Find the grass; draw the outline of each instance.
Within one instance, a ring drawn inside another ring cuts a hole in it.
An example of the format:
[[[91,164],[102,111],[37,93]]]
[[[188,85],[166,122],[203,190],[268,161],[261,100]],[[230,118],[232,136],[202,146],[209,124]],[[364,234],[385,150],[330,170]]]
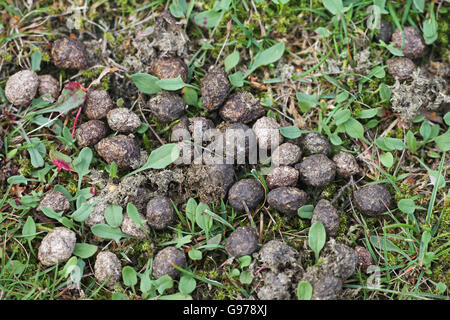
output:
[[[391,87],[395,80],[386,71],[386,61],[391,55],[388,49],[371,40],[375,32],[366,27],[372,1],[343,1],[348,10],[335,12],[320,0],[291,0],[283,6],[275,1],[231,0],[225,9],[216,8],[214,0],[204,0],[180,10],[187,20],[182,23],[189,37],[189,83],[196,91],[210,64],[222,61],[236,50],[240,54],[239,62],[228,74],[246,75],[258,55],[281,41],[286,45],[282,59],[262,64],[242,79],[242,85],[234,90],[249,90],[267,105],[267,115],[301,129],[323,132],[333,143],[333,152],[344,150],[353,153],[364,166],[364,176],[354,184],[386,182],[395,200],[393,208],[379,218],[368,218],[355,209],[352,199],[353,184],[345,188],[347,181],[339,180],[323,190],[309,190],[310,200],[333,199],[340,194],[333,204],[340,210],[341,223],[336,239],[353,247],[359,245],[368,249],[377,267],[372,273],[357,272],[346,281],[341,298],[367,300],[390,299],[447,299],[450,283],[449,200],[448,184],[449,154],[435,143],[449,129],[441,113],[418,115],[412,123],[406,123],[390,109]],[[255,295],[255,285],[249,267],[238,260],[230,260],[221,242],[239,225],[255,225],[263,242],[281,238],[302,253],[305,268],[315,264],[314,254],[307,244],[310,223],[308,219],[287,219],[264,203],[250,214],[236,212],[225,202],[210,207],[197,221],[184,203],[177,206],[178,223],[163,232],[151,231],[149,237],[143,240],[129,239],[99,241],[87,228],[67,215],[77,234],[77,241],[97,245],[97,252],[105,248],[115,253],[122,261],[122,267],[131,266],[137,277],[138,283],[128,287],[123,281],[110,288],[98,283],[93,275],[95,256],[73,259],[83,270],[80,283],[74,285],[67,281],[75,275],[65,270],[66,262],[46,269],[37,259],[38,247],[45,234],[61,224],[35,211],[44,194],[59,184],[72,196],[71,210],[79,209],[88,198],[89,186],[100,192],[101,186],[91,184],[88,169],[111,170],[95,153],[87,165],[84,178],[63,170],[59,171],[50,159],[50,150],[54,148],[75,160],[81,153],[70,137],[78,105],[64,117],[54,114],[44,114],[38,119],[34,111],[49,106],[37,99],[31,108],[10,106],[4,94],[5,82],[14,72],[34,66],[32,56],[38,47],[42,55],[39,74],[50,73],[64,85],[69,81],[78,81],[87,88],[107,68],[118,68],[100,80],[99,88],[107,89],[113,99],[139,113],[148,100],[127,77],[133,73],[146,72],[146,66],[130,65],[126,57],[138,57],[139,51],[136,40],[138,33],[153,25],[155,18],[163,8],[173,11],[181,1],[123,1],[114,2],[90,1],[86,9],[69,15],[65,6],[54,6],[51,1],[39,1],[31,7],[24,0],[0,1],[0,7],[7,13],[0,18],[0,132],[3,144],[0,157],[0,299],[165,299],[176,298],[211,299],[235,299]],[[436,40],[427,46],[426,55],[415,64],[425,66],[430,60],[448,64],[448,5],[434,3],[420,10],[412,0],[387,2],[382,18],[400,27],[411,25],[422,29],[425,21],[436,16]],[[51,62],[49,44],[60,36],[72,34],[83,39],[101,41],[90,51],[102,56],[95,67],[84,71],[56,70]],[[184,278],[176,281],[152,279],[150,270],[153,254],[166,245],[175,245],[186,252],[187,266],[180,270]],[[176,122],[166,125],[148,116],[149,130],[135,134],[149,152],[169,141],[170,129]],[[206,10],[217,10],[223,17],[209,30],[196,25],[192,17]],[[260,168],[246,166],[237,174],[240,178],[253,176],[265,184]],[[393,149],[379,143],[380,138],[400,139],[404,146]],[[197,102],[188,111],[189,116],[210,116]],[[412,212],[396,206],[403,199],[413,199],[415,206]],[[308,105],[298,105],[297,92],[307,97]],[[379,275],[380,286],[370,286],[374,274]],[[360,58],[363,50],[368,49],[368,59]],[[201,252],[201,258],[190,252],[194,250]],[[118,183],[118,178],[110,178],[109,183]],[[70,30],[65,21],[74,24]],[[198,195],[193,195],[199,208]],[[25,226],[30,217],[33,223]],[[376,107],[378,112],[368,115]],[[127,173],[119,171],[119,178]],[[33,232],[24,232],[34,226]]]

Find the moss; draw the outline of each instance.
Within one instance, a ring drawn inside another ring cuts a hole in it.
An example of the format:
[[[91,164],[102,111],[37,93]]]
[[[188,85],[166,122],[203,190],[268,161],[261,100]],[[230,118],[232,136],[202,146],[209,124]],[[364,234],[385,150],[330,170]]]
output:
[[[340,242],[344,242],[346,238],[347,233],[349,228],[349,219],[347,215],[345,214],[340,214],[340,221],[338,229],[336,236],[337,241]]]
[[[329,200],[332,200],[335,195],[336,195],[337,185],[333,183],[324,188],[320,196],[321,198]]]

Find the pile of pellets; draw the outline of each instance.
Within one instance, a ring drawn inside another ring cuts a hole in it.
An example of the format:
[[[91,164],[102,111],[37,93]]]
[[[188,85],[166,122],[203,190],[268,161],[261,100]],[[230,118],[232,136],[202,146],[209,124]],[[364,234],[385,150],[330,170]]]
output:
[[[230,93],[231,86],[224,68],[219,65],[213,65],[201,81],[202,106],[212,117],[187,118],[185,114],[186,104],[178,91],[162,91],[150,97],[145,107],[152,117],[165,124],[179,121],[172,129],[172,138],[180,143],[177,134],[183,129],[193,134],[193,122],[201,122],[203,130],[217,128],[224,132],[228,128],[244,129],[246,136],[254,136],[259,148],[267,150],[275,161],[273,171],[266,176],[267,191],[259,179],[251,178],[237,179],[240,165],[203,163],[199,165],[207,172],[208,183],[200,184],[199,188],[216,188],[221,190],[223,200],[237,212],[244,213],[260,209],[265,204],[283,216],[296,219],[299,208],[311,202],[303,188],[325,188],[337,179],[348,180],[363,173],[356,159],[351,153],[341,151],[335,154],[326,136],[313,132],[305,134],[300,139],[286,139],[280,134],[278,139],[281,143],[272,151],[268,131],[282,127],[274,118],[265,116],[266,111],[252,93],[244,91]],[[328,242],[321,254],[322,265],[303,270],[298,252],[280,240],[273,240],[260,246],[257,230],[250,226],[238,226],[226,239],[224,245],[229,256],[237,258],[253,254],[265,268],[260,277],[261,284],[257,292],[259,299],[293,299],[295,287],[300,280],[309,281],[313,287],[313,299],[335,299],[341,290],[343,282],[353,274],[358,266],[366,266],[371,260],[370,254],[363,248],[354,249],[333,239],[337,234],[341,214],[328,199],[319,199],[315,206],[311,222],[321,221],[326,230]],[[80,124],[76,127],[75,136],[78,147],[92,147],[107,164],[115,162],[120,170],[129,171],[139,160],[142,143],[133,134],[142,124],[140,116],[125,106],[116,107],[106,90],[88,89]],[[11,76],[5,86],[5,97],[15,106],[28,107],[34,97],[49,94],[56,100],[60,93],[59,82],[50,75],[39,75],[29,70],[23,70]],[[156,231],[165,230],[179,221],[171,199],[166,194],[145,199],[147,205],[139,207],[141,218],[146,221],[146,233],[125,214],[121,227],[122,232],[133,237],[143,239],[152,227]],[[38,259],[45,266],[51,266],[68,260],[72,255],[76,241],[76,232],[64,227],[57,227],[44,237],[39,248]],[[358,210],[368,216],[378,216],[387,211],[391,205],[391,195],[383,184],[371,184],[354,188],[353,199]],[[89,62],[86,49],[80,40],[69,38],[55,40],[52,46],[52,60],[55,66],[62,69],[85,69]],[[169,245],[155,254],[153,265],[153,277],[158,278],[167,274],[175,279],[181,274],[171,263],[183,268],[186,264],[185,252]],[[160,79],[178,78],[188,82],[188,69],[185,61],[174,52],[165,52],[165,56],[153,61],[149,72]],[[99,282],[111,287],[121,280],[121,262],[115,254],[106,250],[96,254],[95,276]],[[46,193],[37,210],[44,206],[58,212],[70,210],[69,200],[59,191],[51,191]],[[105,223],[105,211],[109,204],[98,200],[93,211],[85,222],[88,227]],[[244,140],[244,144],[235,147],[248,155],[248,141]],[[296,270],[289,274],[279,271],[288,265]],[[171,167],[184,167],[184,163],[173,163]]]

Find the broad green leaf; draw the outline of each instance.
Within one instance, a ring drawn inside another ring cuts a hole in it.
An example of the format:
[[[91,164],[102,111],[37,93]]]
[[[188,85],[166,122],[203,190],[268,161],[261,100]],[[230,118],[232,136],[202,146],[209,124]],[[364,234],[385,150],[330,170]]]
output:
[[[145,226],[146,220],[141,218],[139,214],[138,210],[134,204],[130,203],[128,203],[126,208],[126,212],[130,218],[136,225],[145,231]]]
[[[125,234],[118,228],[114,228],[106,224],[97,224],[91,227],[91,229],[92,233],[97,236],[104,239],[111,239],[117,241],[115,242],[119,242],[121,238],[126,238],[129,236]]]
[[[409,150],[413,153],[415,153],[417,150],[417,141],[412,131],[408,130],[407,134],[406,135],[406,144]]]
[[[338,126],[345,123],[351,116],[351,111],[347,109],[343,110],[339,110],[335,113],[334,118],[337,126]]]
[[[170,6],[169,7],[170,13],[176,18],[183,18],[185,14],[187,11],[187,5],[186,0],[173,0]]]
[[[84,147],[80,152],[80,153],[77,158],[74,159],[72,163],[72,167],[76,170],[79,175],[84,176],[88,174],[90,172],[89,167],[92,160],[93,154],[92,150],[88,147]]]
[[[123,211],[122,207],[117,205],[111,204],[106,208],[104,216],[106,221],[111,227],[116,228],[121,226],[123,219]]]
[[[449,126],[450,126],[450,112],[448,112],[444,115],[443,119],[445,123]]]
[[[447,132],[435,138],[435,141],[438,147],[441,151],[446,152],[450,150],[450,130],[447,130]]]
[[[194,226],[196,218],[196,214],[197,204],[194,198],[189,198],[186,205],[186,214],[187,218],[191,221],[192,227]]]
[[[196,90],[192,88],[188,87],[184,87],[182,90],[182,92],[183,98],[186,103],[187,104],[191,106],[198,106],[198,95]]]
[[[137,274],[135,270],[131,267],[129,266],[125,266],[122,270],[122,278],[125,285],[130,287],[134,287],[137,283]]]
[[[251,264],[251,260],[252,260],[250,256],[248,255],[244,255],[246,256],[243,256],[239,258],[238,259],[239,263],[240,261],[240,268],[242,269],[249,266]]]
[[[126,175],[125,177],[129,176],[148,169],[163,169],[179,158],[180,153],[180,149],[176,143],[170,143],[162,146],[152,151],[144,166]]]
[[[204,11],[194,15],[193,20],[195,24],[201,27],[208,28],[213,28],[217,26],[222,18],[223,14],[219,11],[215,10],[207,10],[209,11]]]
[[[318,27],[318,28],[314,30],[322,37],[327,38],[331,35],[331,32],[327,29],[323,27]]]
[[[161,89],[156,83],[159,79],[155,76],[143,73],[138,73],[131,75],[130,78],[136,86],[138,90],[145,94],[149,94],[149,95],[158,93]]]
[[[374,108],[370,109],[362,110],[358,118],[363,119],[369,119],[374,117],[378,114],[379,110],[379,108]]]
[[[173,282],[172,278],[168,275],[163,275],[163,276],[156,280],[154,282],[156,286],[159,293],[163,295],[164,291],[173,287]]]
[[[398,203],[398,208],[403,212],[407,214],[413,214],[416,208],[416,206],[414,200],[410,199],[401,199]]]
[[[353,118],[349,118],[343,125],[347,134],[351,136],[353,138],[357,138],[364,139],[364,128],[361,124],[360,122]]]
[[[33,45],[31,45],[33,52],[31,55],[31,61],[32,65],[31,70],[34,71],[41,71],[40,66],[42,59],[42,54],[41,50],[37,47]]]
[[[118,292],[113,292],[111,298],[111,300],[117,301],[124,300],[129,300],[128,296],[122,293]]]
[[[280,42],[261,52],[256,55],[252,64],[250,65],[249,70],[247,73],[247,77],[250,74],[259,67],[261,66],[268,65],[277,61],[282,57],[285,49],[285,44],[282,42]]]
[[[181,89],[186,85],[183,81],[180,75],[176,78],[163,79],[156,81],[156,85],[158,85],[161,89],[169,91],[176,91]]]
[[[70,82],[63,88],[62,92],[55,105],[42,109],[33,112],[28,115],[32,116],[40,114],[55,112],[63,114],[66,114],[70,111],[81,106],[85,101],[87,91],[80,83],[76,82]]]
[[[207,210],[209,210],[209,206],[203,203],[201,203],[197,206],[196,211],[196,222],[199,227],[203,230],[207,232],[209,232],[210,228],[212,227],[213,221],[210,215],[207,214]]]
[[[236,87],[242,87],[244,83],[244,76],[242,72],[240,71],[238,71],[228,76],[229,79],[231,84],[232,85]]]
[[[80,206],[71,216],[74,220],[78,222],[82,222],[88,219],[90,215],[93,211],[94,209],[94,205],[86,202],[85,202],[80,205]]]
[[[389,87],[384,83],[381,83],[379,87],[380,92],[380,96],[382,100],[385,100],[390,101],[391,95],[391,91]]]
[[[73,255],[77,256],[83,259],[85,259],[89,258],[95,254],[97,250],[97,246],[86,243],[76,243],[75,246],[73,253]]]
[[[300,92],[296,92],[296,96],[300,110],[303,112],[307,112],[319,104],[319,102],[317,99],[317,95],[311,95],[304,93]]]
[[[308,244],[315,254],[316,263],[318,261],[320,252],[324,246],[325,245],[326,237],[326,231],[323,225],[320,221],[317,221],[310,227],[308,237]]]
[[[334,15],[340,15],[344,13],[344,8],[342,0],[322,0],[322,2],[325,8]]]
[[[183,274],[180,278],[180,280],[178,286],[179,291],[183,294],[188,295],[194,291],[196,287],[196,281],[192,276],[185,274]]]
[[[413,0],[414,5],[417,10],[422,13],[424,9],[425,5],[425,0]]]
[[[30,141],[33,146],[28,147],[27,150],[30,156],[31,163],[34,168],[36,168],[43,167],[45,162],[43,158],[46,154],[46,149],[45,145],[41,142],[39,138],[31,138]]]
[[[203,256],[202,257],[202,253],[201,251],[194,248],[188,252],[188,254],[190,258],[190,259],[195,260],[201,260]]]
[[[310,283],[306,281],[300,281],[297,288],[297,296],[298,300],[311,300],[313,291],[313,289]]]
[[[380,236],[371,236],[370,239],[371,244],[377,248],[383,250],[401,253],[403,252],[389,240],[384,238]]]
[[[438,25],[436,21],[433,13],[432,13],[430,18],[424,21],[423,26],[423,33],[424,39],[426,44],[429,45],[436,41],[438,35],[437,31],[438,29]]]
[[[31,241],[35,238],[36,234],[36,225],[32,217],[30,216],[29,215],[22,229],[22,236],[23,236],[28,240],[26,241]]]
[[[314,208],[314,206],[312,205],[304,205],[298,209],[298,214],[301,218],[306,219],[311,219],[313,214]]]
[[[245,270],[240,273],[239,281],[244,284],[251,284],[253,280],[253,276],[251,275],[249,271]]]
[[[310,131],[300,129],[296,126],[287,126],[285,127],[281,127],[280,130],[281,135],[289,139],[295,139],[299,137],[304,133],[306,133]]]
[[[225,69],[226,72],[228,72],[232,69],[239,63],[240,57],[239,53],[238,51],[234,51],[234,52],[227,56],[224,61]]]
[[[380,160],[384,167],[389,168],[394,164],[394,160],[393,156],[391,152],[384,152],[384,153],[380,155]]]

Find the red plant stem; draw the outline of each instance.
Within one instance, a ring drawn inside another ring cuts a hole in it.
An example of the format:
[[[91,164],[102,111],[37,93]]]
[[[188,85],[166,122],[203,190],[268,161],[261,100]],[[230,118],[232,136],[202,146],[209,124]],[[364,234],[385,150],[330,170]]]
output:
[[[82,104],[79,109],[75,118],[72,131],[72,140],[75,136],[75,132],[76,124],[81,112],[83,104]]]

